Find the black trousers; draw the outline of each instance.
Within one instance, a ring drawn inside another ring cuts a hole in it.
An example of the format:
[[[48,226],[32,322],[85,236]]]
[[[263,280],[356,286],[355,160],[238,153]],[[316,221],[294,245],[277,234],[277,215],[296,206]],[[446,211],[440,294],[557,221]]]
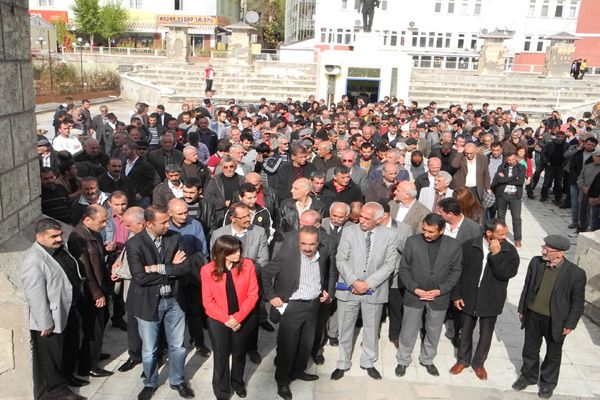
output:
[[[460,318],[462,322],[461,326],[460,343],[457,354],[458,362],[466,366],[471,366],[475,368],[483,367],[488,355],[490,348],[497,316],[489,317],[478,317],[460,312],[458,312],[461,316]],[[479,340],[473,356],[473,332],[477,323],[479,319]]]
[[[547,198],[549,190],[554,181],[554,195],[556,202],[560,201],[562,193],[562,182],[564,171],[562,166],[554,166],[548,165],[545,169],[545,175],[541,193],[541,198]]]
[[[205,92],[207,92],[212,91],[213,79],[206,79],[206,83]]]
[[[268,317],[266,309],[266,305],[264,301],[263,296],[262,280],[260,275],[260,271],[257,269],[256,271],[259,288],[259,297],[254,309],[253,313],[255,313],[258,320],[258,324],[255,324],[253,330],[249,333],[249,337],[247,341],[247,351],[258,351],[259,329],[259,324],[267,321]]]
[[[116,282],[111,282],[111,291],[112,309],[113,313],[110,319],[114,322],[121,319],[125,316],[125,305],[123,293],[123,289],[122,287],[119,293],[115,293],[114,287]],[[122,281],[120,286],[124,286],[123,285]]]
[[[105,307],[99,308],[95,307],[95,301],[85,295],[80,304],[78,305],[82,323],[82,339],[79,354],[79,366],[78,371],[85,376],[91,369],[96,367],[99,361],[102,348],[105,328],[109,318],[108,303]]]
[[[399,340],[399,337],[402,324],[403,308],[402,293],[400,289],[396,288],[390,288],[387,306],[389,319],[389,324],[388,337],[390,341]]]
[[[528,382],[532,384],[537,383],[539,378],[539,387],[545,389],[554,390],[558,381],[562,355],[562,348],[564,341],[564,336],[561,337],[559,341],[553,339],[551,329],[551,318],[537,313],[527,309],[525,319],[525,339],[522,353],[523,363],[521,371],[521,376]],[[540,369],[539,354],[543,338],[546,342],[546,354]]]
[[[127,314],[127,323],[128,327],[127,332],[127,341],[129,358],[135,361],[142,362],[141,349],[142,351],[142,342],[139,333],[137,320],[134,315],[132,311]]]
[[[311,354],[313,357],[323,354],[323,348],[327,339],[326,330],[327,322],[331,313],[331,303],[320,303],[318,311],[317,323],[315,328],[315,332],[313,344]]]
[[[202,302],[201,291],[201,287],[192,283],[186,283],[183,288],[185,295],[185,303],[186,301],[185,312],[186,320],[190,337],[194,345],[205,345],[205,340],[203,326],[206,319]]]
[[[222,323],[211,318],[207,318],[208,329],[213,351],[213,377],[212,381],[213,391],[217,399],[229,398],[232,394],[232,390],[244,388],[245,386],[243,379],[244,370],[246,361],[246,342],[250,332],[257,324],[255,313],[251,313],[242,324],[240,331],[234,332]],[[232,359],[231,368],[229,364],[229,358],[230,354]]]
[[[45,394],[59,388],[67,386],[67,379],[73,375],[77,359],[79,340],[79,317],[76,309],[72,308],[69,313],[67,324],[63,332],[59,334],[54,333],[44,337],[40,336],[40,331],[31,330],[31,336],[34,359],[34,393],[36,400]]]
[[[291,381],[291,375],[295,372],[302,372],[306,369],[314,341],[314,337],[318,318],[318,314],[320,305],[319,298],[309,301],[289,301],[288,305],[280,320],[277,338],[277,353],[276,360],[275,379],[278,384],[289,384]]]

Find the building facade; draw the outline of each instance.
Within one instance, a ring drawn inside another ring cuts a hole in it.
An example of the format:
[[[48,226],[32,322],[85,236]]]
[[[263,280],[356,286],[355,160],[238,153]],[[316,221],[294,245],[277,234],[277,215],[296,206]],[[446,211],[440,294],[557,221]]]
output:
[[[189,32],[192,49],[203,49],[215,47],[219,28],[239,21],[240,13],[240,0],[123,0],[121,5],[129,11],[129,24],[124,42],[126,45],[156,48],[163,48],[168,30],[167,26],[179,24],[190,26]],[[68,22],[74,23],[73,0],[29,0],[30,14],[38,14],[49,20],[67,15]],[[101,4],[108,0],[100,0]]]

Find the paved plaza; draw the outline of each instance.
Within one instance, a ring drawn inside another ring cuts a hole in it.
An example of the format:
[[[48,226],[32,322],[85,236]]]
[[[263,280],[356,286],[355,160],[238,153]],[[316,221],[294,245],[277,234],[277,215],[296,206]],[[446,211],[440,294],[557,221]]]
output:
[[[499,317],[488,361],[485,365],[489,375],[488,381],[479,381],[471,368],[456,376],[451,376],[447,371],[455,362],[455,352],[449,340],[442,336],[435,362],[442,376],[432,377],[415,361],[408,369],[403,379],[394,375],[396,349],[387,339],[387,322],[382,328],[380,356],[376,366],[383,376],[381,381],[372,380],[358,365],[361,337],[357,338],[352,369],[339,381],[330,380],[330,374],[336,367],[338,347],[325,346],[325,364],[321,366],[309,365],[309,372],[318,374],[320,379],[314,382],[295,381],[290,385],[295,400],[312,399],[457,399],[465,400],[488,399],[537,399],[537,387],[531,386],[523,393],[513,391],[510,386],[516,379],[521,363],[523,332],[520,328],[516,308],[530,258],[541,253],[542,238],[549,234],[568,234],[566,227],[569,223],[569,210],[562,210],[549,202],[541,203],[537,200],[524,199],[523,216],[523,246],[519,251],[521,262],[518,275],[510,281],[504,313]],[[600,328],[584,317],[574,332],[567,338],[564,346],[560,380],[553,399],[575,399],[600,398]],[[113,356],[101,366],[116,373],[110,378],[91,378],[91,384],[78,392],[93,400],[114,400],[135,399],[142,388],[141,365],[126,373],[116,372],[117,368],[128,358],[126,348],[126,334],[108,325],[104,350]],[[263,362],[257,366],[248,361],[246,367],[246,379],[249,399],[269,400],[278,398],[274,376],[275,334],[260,329],[260,350]],[[212,357],[203,358],[190,347],[186,365],[186,377],[195,391],[197,399],[214,398],[211,385],[212,373]],[[168,363],[160,371],[160,386],[153,398],[162,399],[178,399],[179,395],[168,387]],[[118,101],[107,105],[116,115],[126,121],[132,102]],[[50,130],[52,113],[39,113],[38,126]],[[574,260],[574,245],[567,258]],[[92,115],[96,113],[99,105],[94,105]],[[179,110],[166,110],[176,115]],[[576,238],[571,238],[572,245],[576,244]],[[419,349],[415,346],[415,360]]]

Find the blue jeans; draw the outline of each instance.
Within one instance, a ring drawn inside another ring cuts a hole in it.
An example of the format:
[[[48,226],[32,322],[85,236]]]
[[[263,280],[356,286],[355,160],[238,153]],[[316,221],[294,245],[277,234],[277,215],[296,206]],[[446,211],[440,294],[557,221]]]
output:
[[[597,205],[590,208],[590,231],[592,232],[597,230],[600,229],[600,205]]]
[[[159,333],[163,324],[169,351],[169,380],[171,385],[177,385],[184,382],[184,369],[186,353],[186,349],[184,345],[185,323],[185,315],[175,298],[160,298],[154,320],[148,321],[137,318],[139,334],[142,340],[142,359],[145,376],[144,383],[145,387],[151,387],[156,388],[158,384],[158,343]]]
[[[572,223],[579,224],[579,220],[580,198],[580,190],[577,184],[571,184],[570,187],[571,209],[572,219]]]

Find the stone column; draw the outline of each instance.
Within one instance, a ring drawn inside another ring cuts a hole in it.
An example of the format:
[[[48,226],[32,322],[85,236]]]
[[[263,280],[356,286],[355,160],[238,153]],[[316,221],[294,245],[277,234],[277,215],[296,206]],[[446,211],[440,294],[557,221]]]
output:
[[[504,41],[512,37],[512,32],[502,31],[497,30],[488,34],[482,34],[478,37],[486,39],[480,53],[477,72],[478,75],[488,75],[497,76],[502,75],[504,71],[505,57],[507,50]]]
[[[166,38],[166,55],[169,61],[186,62],[188,61],[190,52],[188,30],[188,26],[169,26]]]
[[[553,77],[566,78],[570,76],[570,72],[571,64],[573,60],[576,48],[574,42],[578,39],[574,36],[563,32],[543,38],[552,42],[546,51],[543,70],[542,74],[547,77]]]
[[[19,270],[23,255],[33,241],[32,223],[40,214],[40,186],[38,161],[35,147],[36,139],[36,124],[34,112],[35,96],[33,86],[33,70],[31,62],[30,28],[27,2],[20,0],[0,0],[0,229],[0,396],[9,399],[33,399],[33,369],[27,305],[20,287]]]
[[[228,61],[232,63],[247,64],[251,64],[253,60],[252,53],[252,49],[250,43],[250,37],[256,30],[255,28],[242,22],[241,22],[224,27],[231,32],[228,44]]]

